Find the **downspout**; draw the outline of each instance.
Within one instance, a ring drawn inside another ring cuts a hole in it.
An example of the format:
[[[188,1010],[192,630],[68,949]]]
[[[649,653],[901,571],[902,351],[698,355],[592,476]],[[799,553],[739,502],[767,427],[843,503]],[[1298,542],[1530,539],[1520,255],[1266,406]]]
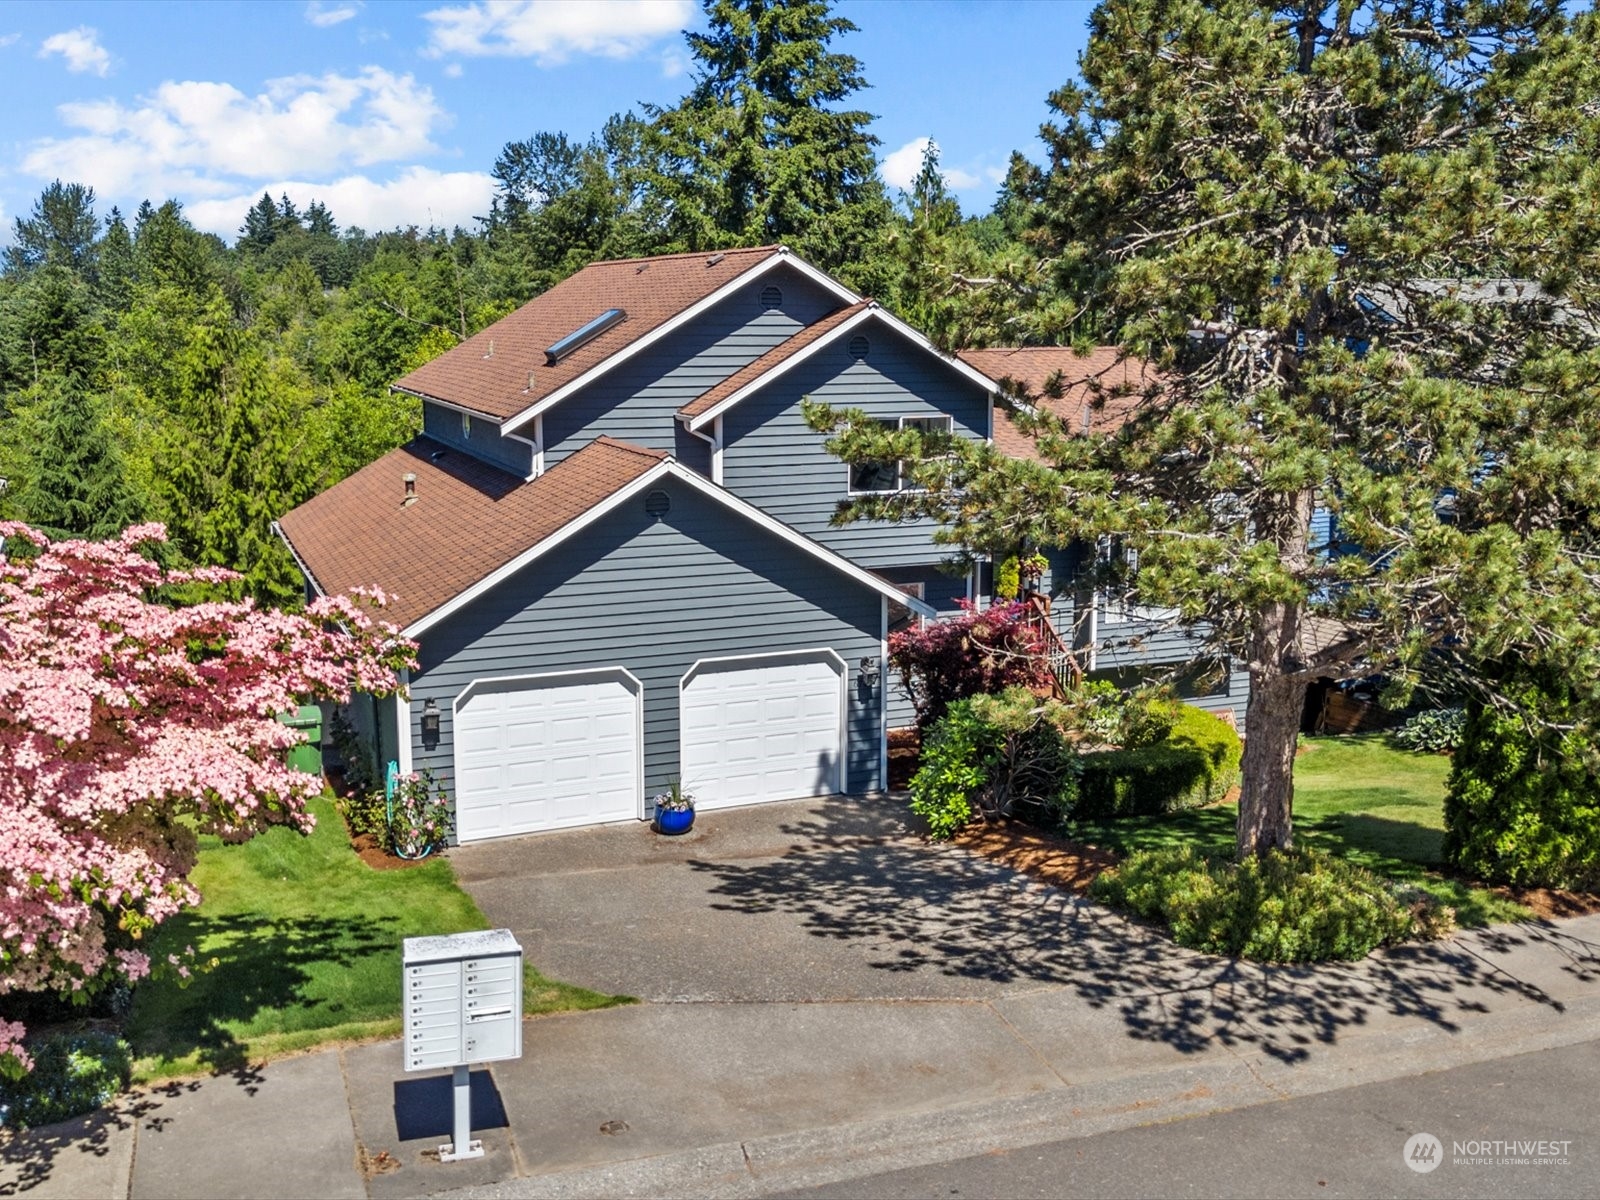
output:
[[[718,417],[714,423],[715,435],[708,435],[694,429],[688,419],[680,419],[680,423],[685,431],[706,443],[710,448],[710,478],[713,483],[721,485],[721,446],[720,441],[721,421]]]

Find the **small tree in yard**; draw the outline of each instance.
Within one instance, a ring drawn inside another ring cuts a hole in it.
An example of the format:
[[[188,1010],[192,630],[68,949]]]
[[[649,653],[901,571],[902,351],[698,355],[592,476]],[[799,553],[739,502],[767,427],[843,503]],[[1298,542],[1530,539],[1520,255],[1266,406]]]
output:
[[[898,631],[889,638],[889,661],[900,673],[902,682],[916,709],[919,729],[926,730],[954,701],[978,695],[995,693],[1012,686],[1042,689],[1050,687],[1053,678],[1045,657],[1045,638],[1026,618],[1026,607],[1018,602],[979,610],[967,605],[959,616]]]
[[[1572,703],[1593,712],[1600,697],[1600,519],[1586,495],[1600,467],[1600,15],[1570,14],[1555,0],[1473,4],[1307,0],[1276,5],[1230,0],[1107,0],[1094,13],[1081,79],[1050,97],[1060,122],[1044,130],[1052,154],[1034,231],[1058,300],[1035,307],[1037,340],[1115,340],[1156,366],[1129,422],[1111,436],[1079,436],[1041,412],[1018,412],[1048,462],[1023,462],[948,435],[896,432],[813,405],[809,417],[847,460],[915,459],[916,490],[852,503],[840,518],[934,516],[952,543],[980,550],[1116,538],[1137,555],[1119,581],[1136,603],[1173,609],[1248,669],[1251,686],[1236,842],[1241,857],[1291,845],[1292,767],[1304,694],[1311,680],[1390,673],[1399,700],[1437,665],[1518,658],[1570,681]],[[1342,553],[1319,541],[1316,509],[1332,512]],[[1479,695],[1497,707],[1518,703],[1480,675]]]
[[[150,958],[130,944],[200,896],[186,880],[196,858],[199,832],[239,842],[274,824],[310,830],[305,801],[323,787],[320,778],[287,768],[282,755],[298,736],[274,717],[307,698],[348,699],[353,688],[381,694],[395,690],[398,669],[412,663],[413,646],[372,614],[382,595],[318,599],[301,614],[259,609],[252,602],[204,602],[182,607],[163,602],[173,585],[232,583],[233,572],[208,568],[182,573],[165,570],[139,551],[166,538],[160,525],[137,526],[108,542],[53,542],[27,525],[0,522],[0,848],[0,993],[47,990],[84,998],[112,974],[135,980],[151,970]],[[28,1068],[19,1023],[0,1020],[0,1071],[14,1075]]]

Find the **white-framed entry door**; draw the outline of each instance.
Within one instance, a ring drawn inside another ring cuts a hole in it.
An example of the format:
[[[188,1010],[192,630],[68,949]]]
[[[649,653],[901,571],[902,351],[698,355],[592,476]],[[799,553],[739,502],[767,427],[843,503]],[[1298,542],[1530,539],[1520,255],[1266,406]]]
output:
[[[457,835],[461,842],[643,817],[642,687],[638,679],[621,667],[475,680],[456,699],[453,706],[454,767]]]
[[[834,794],[847,790],[845,661],[834,651],[824,648],[796,652],[709,659],[696,662],[680,681],[680,762],[682,782],[702,810]]]

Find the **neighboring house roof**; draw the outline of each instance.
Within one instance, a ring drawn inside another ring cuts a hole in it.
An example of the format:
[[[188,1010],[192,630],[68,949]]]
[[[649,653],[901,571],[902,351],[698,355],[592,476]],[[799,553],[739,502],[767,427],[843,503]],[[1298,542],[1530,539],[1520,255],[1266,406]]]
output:
[[[840,309],[805,328],[678,410],[678,416],[693,430],[701,430],[746,397],[819,350],[872,320],[883,324],[942,361],[988,393],[997,389],[996,380],[974,365],[942,352],[920,333],[870,299]]]
[[[844,574],[928,618],[934,610],[680,465],[665,453],[602,436],[534,480],[523,480],[422,435],[289,512],[276,524],[317,591],[337,594],[358,587],[379,587],[394,597],[386,615],[414,637],[633,495],[668,476],[686,483]],[[414,499],[407,503],[407,474],[414,475]]]
[[[959,357],[999,383],[1003,393],[1017,401],[1046,411],[1060,419],[1069,430],[1086,433],[1110,433],[1125,424],[1144,400],[1146,391],[1158,377],[1154,367],[1139,358],[1124,357],[1118,347],[1100,345],[1085,356],[1068,347],[965,349]],[[1010,456],[1038,461],[1043,460],[1033,439],[1018,428],[1012,413],[997,405],[993,435],[995,447]]]
[[[507,433],[715,303],[725,291],[785,262],[817,280],[847,303],[860,299],[840,284],[791,255],[783,246],[762,247],[600,262],[589,265],[525,305],[400,379],[393,387],[499,420]],[[627,317],[550,365],[544,351],[611,309],[622,309]]]

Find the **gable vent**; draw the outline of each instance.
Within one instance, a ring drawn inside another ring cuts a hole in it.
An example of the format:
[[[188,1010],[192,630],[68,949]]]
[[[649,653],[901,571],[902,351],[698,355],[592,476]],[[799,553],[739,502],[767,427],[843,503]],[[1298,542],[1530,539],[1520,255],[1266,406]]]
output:
[[[782,304],[783,296],[781,289],[775,286],[768,286],[762,292],[760,298],[762,306],[766,309],[770,310],[779,308]]]
[[[669,512],[671,505],[670,496],[664,491],[658,489],[650,491],[645,498],[645,510],[652,519],[659,520]]]
[[[625,310],[617,308],[607,310],[578,329],[562,338],[545,350],[546,366],[554,366],[562,359],[624,320],[626,316]]]
[[[848,351],[852,358],[863,361],[867,356],[870,348],[868,339],[864,336],[858,335],[851,339],[848,345]]]

